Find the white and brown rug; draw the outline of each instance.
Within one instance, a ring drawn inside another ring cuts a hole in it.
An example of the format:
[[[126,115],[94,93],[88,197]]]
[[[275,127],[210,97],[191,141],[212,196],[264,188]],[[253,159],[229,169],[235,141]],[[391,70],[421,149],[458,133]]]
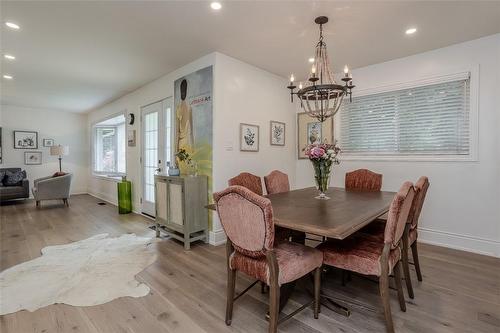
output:
[[[150,238],[139,237],[134,234],[125,234],[116,238],[111,238],[106,234],[100,234],[84,240],[64,245],[46,247],[42,249],[42,256],[7,269],[0,273],[0,315],[16,312],[25,309],[31,311],[56,303],[63,303],[75,306],[91,306],[105,303],[117,298],[126,296],[141,297],[149,293],[149,287],[135,279],[135,275],[157,260],[153,244],[154,240]]]

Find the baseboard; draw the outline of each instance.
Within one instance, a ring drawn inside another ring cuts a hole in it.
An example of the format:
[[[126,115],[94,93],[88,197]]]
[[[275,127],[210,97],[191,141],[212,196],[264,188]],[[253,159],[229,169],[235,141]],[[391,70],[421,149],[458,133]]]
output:
[[[500,241],[475,237],[454,233],[435,230],[427,228],[423,228],[419,227],[418,230],[419,236],[418,238],[419,242],[465,251],[500,258]]]
[[[114,198],[112,199],[110,198],[106,195],[102,193],[93,193],[90,192],[86,193],[96,198],[111,204],[117,206],[117,202]]]
[[[217,230],[215,231],[209,231],[209,244],[216,246],[224,244],[226,241],[226,236],[224,231],[222,230]]]

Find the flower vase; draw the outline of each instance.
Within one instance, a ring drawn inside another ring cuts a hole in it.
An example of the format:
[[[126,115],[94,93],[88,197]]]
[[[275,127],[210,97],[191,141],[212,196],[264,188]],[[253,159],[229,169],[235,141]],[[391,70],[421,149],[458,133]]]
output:
[[[331,170],[332,163],[326,160],[322,160],[318,161],[310,160],[313,164],[315,173],[315,178],[316,186],[319,192],[319,195],[315,197],[316,199],[325,200],[331,199],[325,195],[329,187]]]

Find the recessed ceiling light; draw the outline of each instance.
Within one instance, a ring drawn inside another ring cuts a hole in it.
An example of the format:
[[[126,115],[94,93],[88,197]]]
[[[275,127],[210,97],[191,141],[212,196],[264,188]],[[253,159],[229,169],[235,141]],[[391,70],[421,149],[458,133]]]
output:
[[[222,7],[221,3],[217,2],[212,2],[211,5],[210,5],[213,10],[220,10]]]
[[[407,29],[405,33],[408,35],[414,34],[417,30],[416,28],[410,28],[408,29]]]
[[[15,60],[16,58],[15,56],[8,54],[4,54],[4,58],[10,60]]]
[[[13,76],[5,74],[4,73],[3,78],[9,80],[13,79]]]
[[[21,27],[17,24],[12,22],[5,22],[5,25],[10,28],[15,30],[19,30],[20,28]]]
[[[309,63],[314,63],[315,59],[315,58],[312,57],[308,59]]]

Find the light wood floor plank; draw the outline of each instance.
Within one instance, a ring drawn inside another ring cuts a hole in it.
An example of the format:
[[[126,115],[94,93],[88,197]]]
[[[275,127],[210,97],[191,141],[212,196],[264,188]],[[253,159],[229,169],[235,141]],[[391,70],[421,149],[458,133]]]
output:
[[[224,324],[226,275],[224,246],[215,247],[202,243],[195,243],[190,251],[184,251],[181,244],[172,240],[164,239],[154,245],[159,259],[136,277],[151,287],[151,293],[141,298],[121,298],[102,305],[87,307],[74,307],[62,304],[52,305],[34,312],[22,311],[0,317],[0,329],[2,333],[48,332],[167,332],[218,332],[267,332],[267,294],[261,294],[259,287],[255,287],[235,303],[232,327]],[[395,327],[398,332],[500,332],[500,259],[428,245],[421,244],[419,249],[424,281],[418,283],[412,266],[411,271],[415,293],[415,300],[407,300],[407,313],[400,312],[395,291],[391,290],[391,304]],[[2,270],[39,256],[41,248],[50,245],[63,244],[81,240],[103,232],[115,237],[128,232],[153,237],[152,220],[135,214],[119,215],[115,206],[109,204],[102,206],[96,204],[100,201],[86,194],[71,197],[69,209],[57,202],[46,202],[38,210],[32,201],[0,205],[0,266]],[[279,327],[280,332],[307,332],[311,333],[334,332],[381,332],[385,330],[377,284],[356,274],[346,286],[341,286],[340,275],[332,270],[323,281],[323,291],[345,301],[353,314],[348,318],[338,315],[323,307],[318,320],[314,320],[312,311],[307,309]],[[283,312],[287,314],[311,298],[305,289],[310,287],[308,277],[299,282],[296,292]],[[236,286],[237,291],[242,291],[252,280],[239,274]]]

